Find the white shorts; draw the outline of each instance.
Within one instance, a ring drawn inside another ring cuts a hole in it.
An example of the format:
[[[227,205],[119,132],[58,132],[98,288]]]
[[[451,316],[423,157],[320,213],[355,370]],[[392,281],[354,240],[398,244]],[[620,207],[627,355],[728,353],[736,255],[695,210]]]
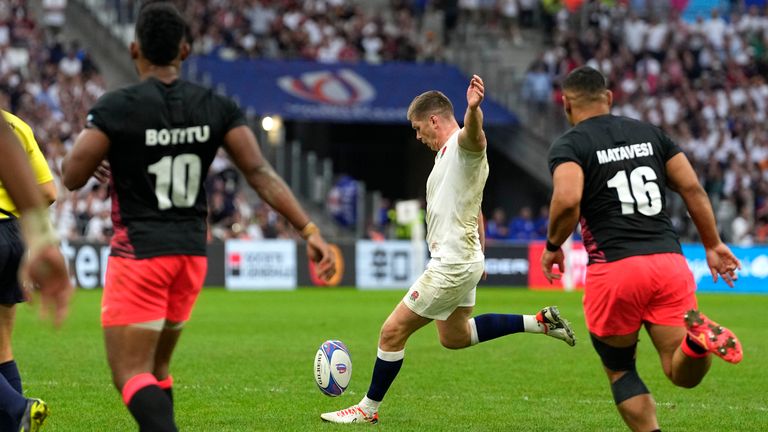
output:
[[[432,259],[423,274],[417,279],[403,299],[404,304],[417,315],[434,320],[445,320],[459,307],[470,307],[475,305],[476,287],[484,271],[484,262],[453,264],[442,264],[437,259]]]

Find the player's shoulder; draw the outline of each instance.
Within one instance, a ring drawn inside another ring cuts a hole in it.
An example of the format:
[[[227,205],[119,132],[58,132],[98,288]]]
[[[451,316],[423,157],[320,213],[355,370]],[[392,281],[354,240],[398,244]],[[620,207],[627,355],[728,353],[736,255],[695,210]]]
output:
[[[22,136],[25,140],[30,139],[34,139],[34,133],[31,127],[24,120],[17,116],[9,112],[1,109],[2,113],[4,119],[15,133]]]

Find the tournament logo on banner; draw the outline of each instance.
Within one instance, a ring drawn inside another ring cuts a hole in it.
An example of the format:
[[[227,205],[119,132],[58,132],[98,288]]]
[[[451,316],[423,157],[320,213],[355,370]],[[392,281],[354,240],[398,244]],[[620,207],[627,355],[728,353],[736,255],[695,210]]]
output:
[[[266,240],[258,241],[236,240],[228,240],[225,246],[225,261],[226,265],[225,278],[225,285],[227,289],[240,290],[288,290],[296,288],[297,261],[296,256],[296,243],[291,240]]]
[[[302,73],[299,78],[288,76],[280,76],[277,81],[280,88],[292,95],[308,101],[326,104],[349,106],[369,102],[375,98],[376,92],[372,85],[360,75],[349,69],[341,69],[337,71],[325,70]]]

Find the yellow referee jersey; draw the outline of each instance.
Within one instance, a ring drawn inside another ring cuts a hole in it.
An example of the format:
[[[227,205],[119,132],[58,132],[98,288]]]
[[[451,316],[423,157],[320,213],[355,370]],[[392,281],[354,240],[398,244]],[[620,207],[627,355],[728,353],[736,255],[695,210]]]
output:
[[[5,120],[10,126],[18,138],[27,154],[38,184],[43,184],[53,181],[53,177],[46,160],[39,147],[35,139],[31,127],[18,117],[4,110],[0,110]],[[0,185],[0,209],[10,212],[18,217],[19,214],[13,202],[1,182]],[[9,218],[0,212],[0,219]]]

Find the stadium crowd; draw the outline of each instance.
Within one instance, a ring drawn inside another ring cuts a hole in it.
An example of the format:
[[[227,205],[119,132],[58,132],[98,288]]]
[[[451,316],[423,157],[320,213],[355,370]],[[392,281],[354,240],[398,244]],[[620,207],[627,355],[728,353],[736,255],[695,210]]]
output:
[[[684,21],[674,7],[666,8],[661,15],[652,11],[632,9],[621,3],[612,7],[602,2],[590,1],[574,12],[562,7],[556,16],[555,43],[531,65],[524,78],[523,95],[532,104],[541,108],[556,106],[560,103],[559,81],[574,68],[586,64],[599,70],[607,76],[614,95],[614,113],[651,122],[661,127],[688,155],[715,208],[723,237],[730,242],[743,245],[768,242],[768,131],[764,124],[768,115],[768,17],[766,9],[753,5],[745,12],[736,7],[727,19],[716,9],[707,17],[700,16],[693,22]],[[675,223],[685,238],[692,239],[695,231],[680,202],[672,202],[670,210]]]
[[[42,21],[33,16],[26,1],[22,0],[0,1],[0,105],[7,107],[30,125],[48,161],[57,184],[60,185],[61,165],[64,156],[84,126],[87,110],[107,90],[104,79],[88,53],[75,41],[65,42],[60,35],[62,19],[52,19],[46,11]],[[296,234],[277,213],[260,201],[250,204],[244,199],[236,174],[222,153],[216,158],[208,182],[212,238],[293,238]],[[70,192],[59,186],[57,201],[51,210],[56,229],[63,239],[103,242],[108,240],[112,232],[111,207],[108,186],[93,179],[88,186],[77,192]]]

